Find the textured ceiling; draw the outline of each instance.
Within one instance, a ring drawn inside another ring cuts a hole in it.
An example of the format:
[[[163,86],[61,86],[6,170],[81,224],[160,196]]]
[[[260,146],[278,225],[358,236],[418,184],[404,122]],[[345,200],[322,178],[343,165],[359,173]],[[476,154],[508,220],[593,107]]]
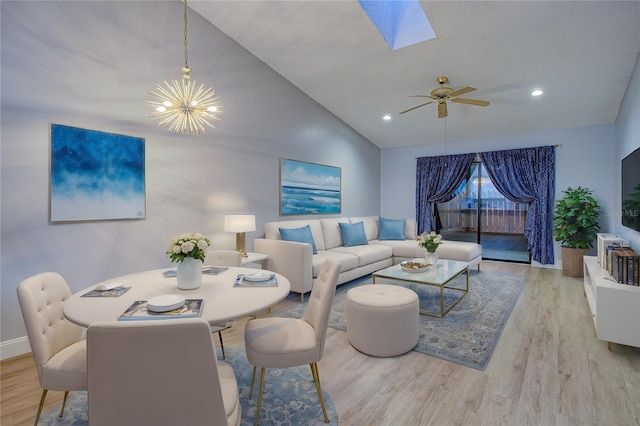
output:
[[[392,51],[356,1],[192,1],[189,6],[330,111],[381,148],[441,143],[446,135],[447,141],[480,138],[610,123],[614,122],[640,50],[640,1],[577,1],[471,1],[421,2],[436,35],[436,39]],[[397,113],[419,104],[422,99],[410,98],[411,94],[427,94],[437,87],[436,77],[446,75],[454,89],[471,86],[479,90],[462,97],[491,101],[491,106],[483,107],[448,103],[449,115],[446,119],[437,119],[437,106],[432,104],[402,115]],[[543,97],[532,98],[527,93],[538,87],[547,91]],[[392,121],[385,122],[380,117],[385,114],[392,114]]]

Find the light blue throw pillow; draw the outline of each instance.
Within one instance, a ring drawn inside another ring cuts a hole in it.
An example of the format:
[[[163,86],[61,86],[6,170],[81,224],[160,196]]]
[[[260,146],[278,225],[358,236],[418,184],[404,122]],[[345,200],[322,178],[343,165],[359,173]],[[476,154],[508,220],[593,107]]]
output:
[[[339,222],[340,229],[344,245],[344,247],[356,246],[361,245],[368,245],[368,241],[366,235],[363,222],[361,221],[354,224]]]
[[[386,219],[381,217],[379,221],[380,228],[379,233],[379,240],[405,240],[405,219]]]
[[[295,242],[307,243],[312,246],[313,254],[317,254],[317,250],[312,234],[309,224],[305,226],[300,228],[295,228],[291,229],[287,228],[279,228],[280,235],[283,240]]]

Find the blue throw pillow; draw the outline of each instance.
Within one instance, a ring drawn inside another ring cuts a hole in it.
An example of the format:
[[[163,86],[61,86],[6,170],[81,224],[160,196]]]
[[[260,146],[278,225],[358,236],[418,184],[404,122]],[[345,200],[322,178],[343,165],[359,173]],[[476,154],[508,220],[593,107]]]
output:
[[[340,229],[343,240],[344,246],[346,247],[362,245],[368,245],[368,242],[364,228],[364,225],[362,221],[353,224],[340,222],[339,223]]]
[[[305,226],[300,228],[287,229],[289,228],[279,228],[280,235],[283,240],[295,242],[307,243],[312,246],[313,254],[317,254],[317,250],[312,234],[309,224]]]
[[[380,227],[379,234],[379,240],[405,240],[405,219],[390,219],[380,218],[379,223]]]

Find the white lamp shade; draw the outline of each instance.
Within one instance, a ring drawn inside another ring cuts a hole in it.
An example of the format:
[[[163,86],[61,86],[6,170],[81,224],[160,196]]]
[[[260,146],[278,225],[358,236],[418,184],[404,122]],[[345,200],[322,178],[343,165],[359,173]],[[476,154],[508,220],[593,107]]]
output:
[[[224,218],[224,232],[250,232],[256,230],[255,215],[226,215]]]

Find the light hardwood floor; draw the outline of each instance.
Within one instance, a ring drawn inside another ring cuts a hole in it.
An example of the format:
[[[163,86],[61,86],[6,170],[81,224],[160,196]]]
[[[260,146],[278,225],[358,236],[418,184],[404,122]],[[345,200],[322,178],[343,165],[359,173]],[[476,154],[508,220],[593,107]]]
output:
[[[640,349],[614,344],[609,352],[606,342],[597,340],[580,279],[564,277],[560,271],[499,262],[484,262],[481,269],[528,274],[529,280],[512,313],[486,371],[479,371],[415,352],[392,358],[375,358],[361,354],[350,346],[344,332],[329,328],[324,358],[319,365],[322,384],[337,408],[341,425],[640,425]],[[4,426],[32,424],[41,392],[31,355],[2,361],[0,423]],[[223,333],[226,346],[242,347],[245,320],[236,321],[233,328]],[[44,411],[60,406],[63,392],[49,392]]]

